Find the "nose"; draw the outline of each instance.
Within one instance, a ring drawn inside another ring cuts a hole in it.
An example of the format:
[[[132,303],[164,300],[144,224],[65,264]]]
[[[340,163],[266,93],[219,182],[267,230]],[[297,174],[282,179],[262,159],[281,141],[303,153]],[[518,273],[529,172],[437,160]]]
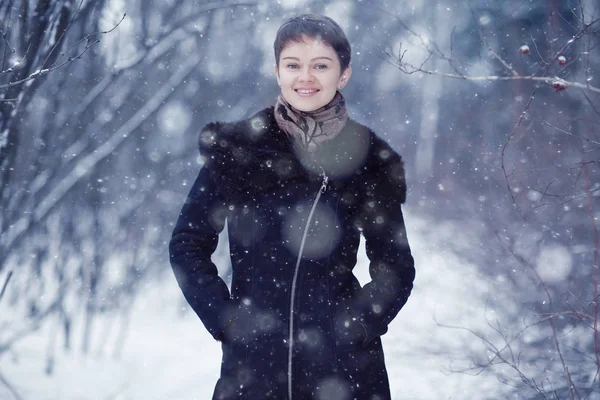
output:
[[[313,76],[311,71],[310,68],[303,68],[301,71],[298,79],[302,82],[310,82],[314,81],[314,76]]]

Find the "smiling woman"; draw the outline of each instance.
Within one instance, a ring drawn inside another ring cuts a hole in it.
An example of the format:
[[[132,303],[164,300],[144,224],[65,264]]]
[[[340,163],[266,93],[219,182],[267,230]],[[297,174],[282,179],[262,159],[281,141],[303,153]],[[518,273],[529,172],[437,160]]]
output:
[[[411,293],[415,276],[414,262],[407,239],[401,206],[407,195],[402,157],[372,131],[349,117],[341,90],[351,78],[350,46],[342,29],[329,17],[311,14],[294,17],[280,27],[275,40],[275,75],[282,90],[274,106],[262,110],[249,119],[230,123],[211,123],[200,132],[200,151],[206,162],[192,188],[175,227],[170,244],[171,263],[182,292],[211,335],[223,345],[221,372],[212,399],[243,399],[390,400],[390,392],[381,339]],[[232,265],[231,293],[219,275],[211,257],[226,224]],[[353,272],[361,235],[365,238],[371,281],[362,287]]]
[[[287,45],[281,53],[279,63],[274,67],[283,98],[292,106],[298,110],[306,112],[311,112],[327,105],[334,99],[338,89],[342,89],[347,83],[351,75],[352,69],[348,65],[343,72],[340,62],[333,48],[319,38],[313,38],[304,35],[299,42],[293,42]]]

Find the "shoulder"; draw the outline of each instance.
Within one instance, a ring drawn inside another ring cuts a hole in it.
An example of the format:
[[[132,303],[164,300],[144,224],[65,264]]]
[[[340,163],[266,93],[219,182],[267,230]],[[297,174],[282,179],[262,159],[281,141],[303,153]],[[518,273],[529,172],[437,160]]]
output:
[[[271,166],[288,161],[293,155],[286,151],[286,140],[279,130],[273,116],[273,106],[260,111],[248,118],[232,122],[213,122],[206,125],[199,134],[199,147],[200,153],[204,160],[203,166],[225,198],[230,201],[241,202],[248,200],[256,193],[260,191],[265,191],[277,183],[280,174],[285,176],[292,175],[296,171],[282,168],[271,168]]]
[[[377,192],[385,194],[387,197],[392,196],[401,203],[406,202],[407,189],[404,162],[402,156],[389,145],[390,144],[371,129],[351,119],[349,123],[352,130],[356,132],[364,132],[359,135],[368,138],[368,152],[361,172],[365,178],[366,182],[370,184]]]
[[[273,107],[269,107],[261,110],[248,118],[231,122],[222,122],[218,121],[209,123],[201,129],[198,139],[198,144],[200,152],[203,156],[209,156],[218,153],[229,152],[235,149],[248,148],[253,146],[269,144],[268,141],[276,141],[278,135],[274,135],[275,123],[273,113]]]

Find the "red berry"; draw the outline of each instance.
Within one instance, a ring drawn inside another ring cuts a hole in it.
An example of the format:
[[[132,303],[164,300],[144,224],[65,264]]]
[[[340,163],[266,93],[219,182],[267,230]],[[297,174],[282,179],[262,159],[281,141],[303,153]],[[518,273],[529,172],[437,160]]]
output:
[[[552,87],[557,91],[555,92],[559,92],[567,89],[567,87],[566,83],[562,80],[557,80],[552,82]]]

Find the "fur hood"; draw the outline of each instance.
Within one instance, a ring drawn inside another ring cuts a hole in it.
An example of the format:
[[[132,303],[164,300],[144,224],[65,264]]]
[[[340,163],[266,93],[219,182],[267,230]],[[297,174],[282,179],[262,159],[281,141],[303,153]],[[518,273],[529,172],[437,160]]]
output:
[[[297,179],[320,180],[319,175],[326,173],[335,184],[347,184],[351,182],[367,189],[367,193],[378,194],[386,197],[393,196],[395,200],[404,203],[406,198],[406,185],[404,168],[401,156],[384,141],[368,128],[350,119],[340,134],[333,139],[323,143],[314,154],[307,156],[295,148],[288,135],[279,129],[273,114],[274,108],[269,106],[248,119],[230,123],[215,122],[205,126],[199,136],[199,150],[211,172],[211,176],[226,198],[230,200],[245,201],[249,200],[258,194]]]

